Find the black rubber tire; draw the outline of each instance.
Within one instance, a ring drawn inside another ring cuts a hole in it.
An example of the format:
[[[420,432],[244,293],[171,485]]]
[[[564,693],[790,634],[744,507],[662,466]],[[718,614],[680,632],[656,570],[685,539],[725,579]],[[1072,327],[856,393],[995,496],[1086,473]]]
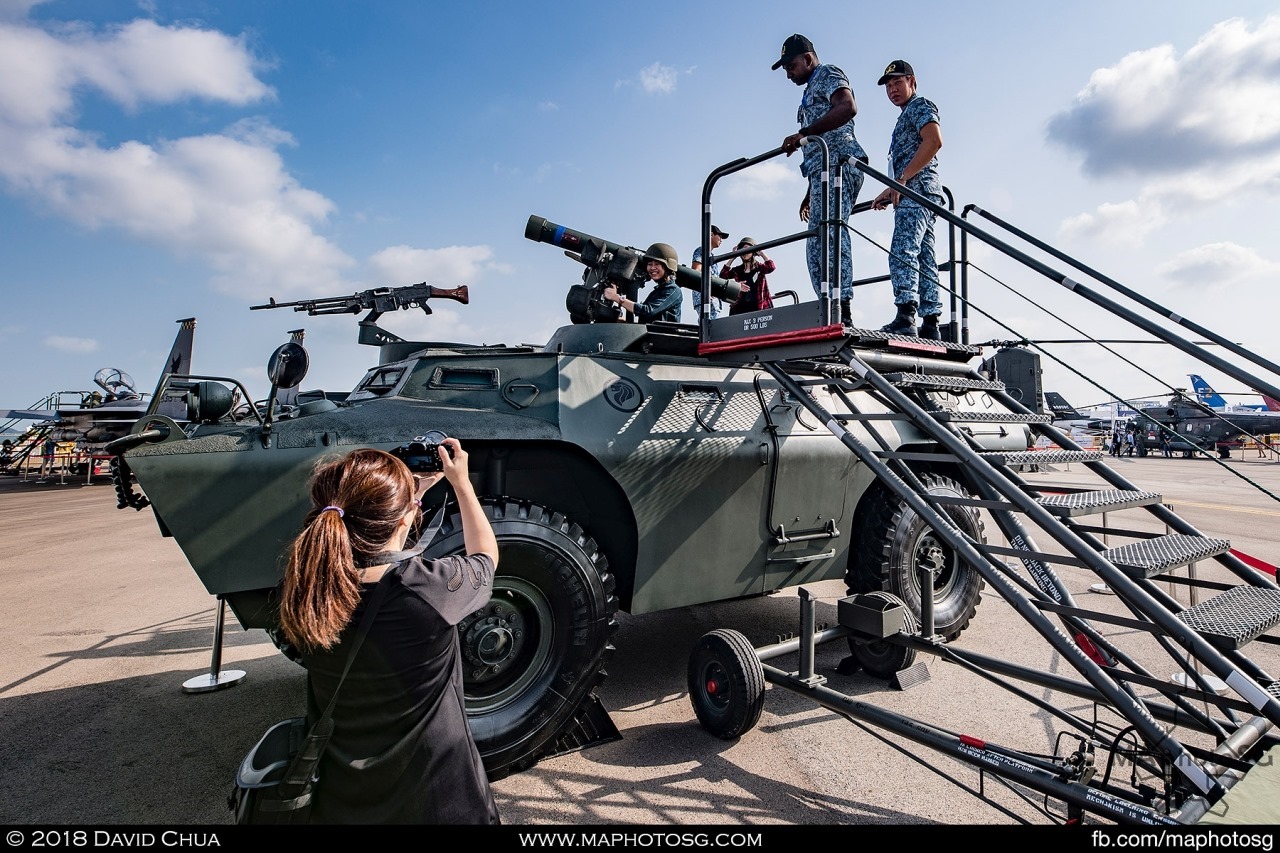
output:
[[[868,642],[856,641],[851,640],[850,644],[852,653],[862,669],[872,676],[887,680],[896,673],[913,665],[917,654],[915,649],[884,640]],[[918,632],[918,622],[907,607],[904,618],[904,629],[909,633],[914,634]],[[898,597],[890,593],[877,591],[865,594],[878,600],[898,604],[903,603]]]
[[[595,540],[565,516],[533,503],[486,500],[486,508],[499,544],[499,563],[491,602],[459,623],[468,722],[491,780],[528,768],[554,749],[558,737],[579,722],[579,714],[605,676],[605,665],[615,649],[609,641],[617,627],[615,581]],[[463,551],[460,516],[455,512],[448,517],[425,556],[436,557]]]
[[[1217,451],[1220,459],[1227,459],[1231,458],[1231,446],[1219,445]]]
[[[689,696],[696,716],[705,730],[721,739],[732,740],[751,730],[758,722],[762,711],[765,681],[763,667],[751,644],[740,632],[719,628],[701,637],[691,652],[687,673]]]
[[[968,626],[980,602],[983,585],[982,577],[939,538],[917,513],[877,481],[859,503],[853,550],[846,576],[846,583],[850,593],[889,592],[901,599],[919,623],[921,596],[915,560],[922,553],[932,553],[943,563],[934,583],[934,617],[936,633],[948,640],[955,639]],[[950,505],[941,510],[974,541],[985,542],[984,526],[975,508]],[[931,494],[958,497],[971,497],[963,487],[950,478],[932,474],[921,474],[921,480]]]

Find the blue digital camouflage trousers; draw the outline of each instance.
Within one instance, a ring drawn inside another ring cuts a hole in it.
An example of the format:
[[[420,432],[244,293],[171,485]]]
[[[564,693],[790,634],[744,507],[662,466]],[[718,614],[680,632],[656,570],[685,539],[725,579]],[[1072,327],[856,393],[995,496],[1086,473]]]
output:
[[[939,298],[938,278],[934,247],[934,213],[904,198],[895,209],[895,220],[889,260],[889,267],[895,304],[917,302],[922,316],[941,314],[943,306]]]
[[[852,296],[853,267],[849,231],[842,225],[839,230],[840,266],[839,272],[840,300],[849,300]],[[847,222],[856,201],[864,179],[864,174],[847,161],[843,166],[841,191],[842,199],[843,222]],[[822,271],[820,241],[818,235],[807,239],[806,255],[813,288],[816,294],[821,296]],[[810,188],[810,224],[816,228],[825,217],[819,209],[821,193],[820,169],[809,176]],[[831,241],[831,270],[835,273],[835,257],[836,243]]]

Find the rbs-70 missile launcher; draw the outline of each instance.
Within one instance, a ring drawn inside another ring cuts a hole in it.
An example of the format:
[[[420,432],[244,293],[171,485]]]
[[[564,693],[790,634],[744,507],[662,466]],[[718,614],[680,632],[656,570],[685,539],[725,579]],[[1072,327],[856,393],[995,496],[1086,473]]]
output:
[[[568,297],[573,318],[542,347],[407,342],[362,320],[361,337],[380,342],[380,360],[343,400],[313,399],[290,410],[236,409],[210,386],[239,387],[231,378],[171,376],[170,385],[190,388],[190,426],[153,414],[115,447],[149,497],[162,532],[175,538],[210,593],[224,598],[243,628],[276,628],[271,593],[281,577],[281,555],[309,508],[305,484],[318,459],[364,446],[393,451],[442,433],[462,440],[502,552],[492,602],[460,624],[469,723],[493,777],[530,766],[540,758],[592,740],[610,727],[593,695],[607,668],[619,609],[633,614],[758,595],[812,581],[843,578],[854,592],[887,591],[920,611],[919,560],[932,561],[936,579],[932,602],[937,634],[952,639],[967,627],[978,606],[982,580],[820,422],[760,366],[698,355],[699,330],[693,325],[627,322],[597,296],[609,282],[636,293],[639,251],[531,217],[525,236],[565,249],[587,269]],[[888,352],[882,334],[868,352],[882,367],[963,375],[977,349],[955,344]],[[966,432],[986,451],[1026,451],[1030,435],[1021,420],[957,377],[954,391],[982,398],[983,409],[1004,412],[1003,422],[967,424]],[[861,422],[849,422],[848,433],[887,452],[930,454],[938,447],[910,421],[876,419],[874,440]],[[356,296],[316,301],[316,314],[332,302],[346,311],[394,309],[406,300],[466,296],[453,290],[425,294],[419,286],[368,292],[381,300],[365,306]],[[806,392],[832,410],[842,394],[872,419],[889,411],[878,396],[810,380]],[[928,491],[964,499],[959,471],[941,459],[920,469]],[[306,359],[291,349],[272,360],[271,381],[282,388],[297,384]],[[447,518],[427,556],[460,552],[464,541],[458,517]],[[967,537],[981,542],[984,531],[974,508],[952,505],[947,514]],[[733,301],[737,284],[713,278],[710,292]],[[682,267],[678,277],[683,287],[702,287],[701,273]],[[819,375],[821,357],[800,370]]]

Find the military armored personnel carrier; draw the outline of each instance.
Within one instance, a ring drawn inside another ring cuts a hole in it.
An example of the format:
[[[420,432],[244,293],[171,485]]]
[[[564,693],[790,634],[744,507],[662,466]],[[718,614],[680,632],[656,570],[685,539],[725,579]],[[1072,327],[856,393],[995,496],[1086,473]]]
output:
[[[809,581],[845,577],[853,591],[891,590],[918,607],[917,559],[939,561],[933,601],[940,633],[954,638],[966,627],[979,604],[981,581],[819,423],[763,370],[699,354],[697,326],[624,322],[572,322],[540,348],[404,341],[374,325],[382,311],[466,295],[418,286],[290,305],[318,314],[369,308],[360,337],[379,346],[379,361],[341,403],[315,399],[283,414],[231,411],[232,379],[174,376],[170,381],[190,388],[192,425],[185,430],[156,416],[145,421],[125,457],[150,501],[164,533],[174,536],[209,591],[223,598],[245,628],[274,628],[270,593],[280,578],[279,555],[308,510],[304,484],[317,458],[365,445],[395,451],[436,432],[460,438],[467,448],[503,552],[492,605],[461,624],[471,725],[491,773],[520,769],[563,742],[592,738],[588,701],[606,669],[618,609],[634,614],[761,594]],[[585,281],[571,290],[569,302],[578,319],[588,319],[592,291],[611,281],[634,291],[636,263],[643,253],[531,217],[525,236],[581,252]],[[1030,437],[1021,417],[1004,412],[1005,424],[971,423],[974,436],[989,450],[1026,450]],[[935,443],[909,424],[887,422],[883,435],[893,449],[927,452]],[[955,471],[940,463],[927,472],[931,490],[942,495],[965,495]],[[977,349],[937,343],[922,354],[962,369]],[[444,553],[463,547],[459,528],[447,522],[431,552]],[[974,510],[956,508],[955,522],[975,538],[983,534]],[[815,386],[811,392],[828,405],[839,405],[834,391]],[[682,284],[701,284],[698,272],[682,268]],[[882,404],[859,399],[865,411],[887,413]],[[286,344],[281,355],[300,363],[299,351]],[[715,292],[728,293],[729,283],[715,280]],[[897,356],[909,367],[919,356]]]
[[[611,656],[616,616],[764,594],[814,581],[843,578],[852,594],[838,609],[840,623],[820,638],[847,641],[857,664],[873,676],[897,678],[922,654],[939,654],[1000,683],[1011,678],[1085,699],[1094,715],[1038,704],[1068,722],[1071,748],[1046,756],[953,733],[826,692],[812,669],[812,608],[794,644],[758,651],[732,630],[713,632],[695,650],[689,665],[690,698],[701,723],[720,738],[743,736],[759,717],[766,680],[1067,802],[1070,817],[1090,810],[1124,822],[1190,822],[1199,819],[1268,754],[1279,754],[1280,683],[1239,650],[1280,623],[1280,588],[1219,540],[1204,535],[1053,427],[1050,418],[1018,403],[1041,396],[1010,393],[1021,378],[955,333],[937,342],[852,328],[835,323],[833,282],[817,300],[687,325],[631,322],[600,299],[610,284],[636,297],[643,252],[532,216],[525,237],[563,249],[585,269],[565,301],[572,320],[540,347],[405,341],[376,326],[381,313],[467,295],[422,285],[271,306],[322,314],[370,312],[360,323],[360,341],[379,347],[379,363],[340,401],[318,395],[285,410],[275,404],[277,387],[263,406],[236,407],[237,381],[215,376],[169,376],[166,383],[187,396],[189,426],[150,413],[116,444],[120,506],[152,505],[163,533],[174,536],[208,590],[227,602],[244,628],[274,629],[272,591],[280,577],[279,556],[308,509],[304,485],[318,457],[367,445],[415,459],[443,433],[465,442],[502,551],[493,601],[459,625],[469,722],[490,773],[496,777],[607,735],[611,725],[594,695]],[[1036,671],[950,648],[976,615],[984,586],[997,592],[1079,678]],[[859,169],[1072,291],[1235,376],[1243,372],[993,237],[864,164]],[[703,271],[679,270],[679,285],[732,299],[731,286],[710,275],[710,247],[710,192],[718,178],[783,153],[778,150],[720,167],[707,180],[702,200]],[[1102,478],[1100,489],[1044,489],[1020,477],[1023,466],[1079,461]],[[1127,612],[1120,616],[1075,602],[1056,562],[1089,572],[1108,585]],[[1130,508],[1149,513],[1170,532],[1109,531],[1136,541],[1113,548],[1086,517]],[[1161,585],[1185,583],[1172,570],[1199,561],[1217,563],[1224,579],[1193,583],[1222,593],[1185,608]],[[1133,634],[1152,638],[1187,678],[1173,687],[1123,645]],[[267,365],[274,386],[297,386],[308,358],[299,345],[285,344]],[[447,518],[429,556],[462,549],[458,521]],[[1109,777],[1116,756],[1150,777],[1126,790]],[[799,650],[800,674],[762,666],[763,659]],[[988,544],[979,509],[998,525],[1007,545]],[[1240,380],[1280,397],[1280,388],[1245,373]],[[1221,698],[1206,679],[1212,673],[1236,694]],[[811,235],[804,232],[754,246],[760,251]],[[1049,438],[1059,449],[1030,450],[1033,435]],[[1094,751],[1110,752],[1106,773],[1098,775]],[[1037,546],[1032,528],[1062,549]],[[130,468],[147,496],[131,491]],[[1100,723],[1098,708],[1120,717]]]

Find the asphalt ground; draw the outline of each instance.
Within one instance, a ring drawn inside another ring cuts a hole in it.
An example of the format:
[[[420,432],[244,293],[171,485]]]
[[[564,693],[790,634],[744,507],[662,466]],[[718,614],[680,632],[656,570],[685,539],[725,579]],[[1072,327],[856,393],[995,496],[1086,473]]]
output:
[[[161,538],[150,511],[118,510],[109,484],[41,484],[3,476],[0,492],[0,824],[224,825],[230,817],[224,802],[240,757],[270,723],[303,712],[303,672],[277,652],[261,631],[244,631],[229,617],[222,652],[222,668],[248,673],[235,687],[205,694],[183,693],[183,682],[209,672],[216,606],[172,540]],[[688,653],[702,633],[734,627],[760,646],[798,629],[796,589],[759,598],[620,619],[616,653],[599,694],[623,738],[553,759],[494,785],[504,823],[554,825],[796,824],[801,825],[1047,823],[1042,799],[895,736],[882,737],[787,690],[769,688],[759,726],[732,743],[709,736],[697,723],[685,688]],[[831,687],[860,700],[1002,743],[1051,753],[1060,722],[955,666],[926,656],[930,679],[901,692],[863,674],[841,675],[834,670],[847,649],[838,642],[818,647],[815,665]],[[1239,472],[1280,495],[1280,463],[1237,457],[1227,470],[1206,460],[1116,459],[1114,467],[1141,487],[1156,491],[1205,534],[1231,539],[1235,547],[1271,563],[1280,563],[1280,503],[1251,490],[1229,472]],[[1055,672],[1067,669],[1058,655],[1028,629],[1007,603],[988,590],[972,625],[955,645]],[[1116,599],[1087,592],[1095,577],[1076,568],[1061,573],[1081,603],[1106,607]],[[818,599],[818,621],[833,624],[843,584],[830,582],[807,587]],[[1078,464],[1027,478],[1037,482],[1072,484],[1093,481]],[[1254,644],[1246,650],[1270,672],[1280,672],[1277,647]],[[1088,703],[1034,687],[1033,693],[1087,715]],[[1130,513],[1134,528],[1157,529],[1159,524]],[[796,669],[795,656],[771,662],[784,669]],[[981,788],[994,805],[972,795]],[[1001,538],[988,518],[988,536]]]

